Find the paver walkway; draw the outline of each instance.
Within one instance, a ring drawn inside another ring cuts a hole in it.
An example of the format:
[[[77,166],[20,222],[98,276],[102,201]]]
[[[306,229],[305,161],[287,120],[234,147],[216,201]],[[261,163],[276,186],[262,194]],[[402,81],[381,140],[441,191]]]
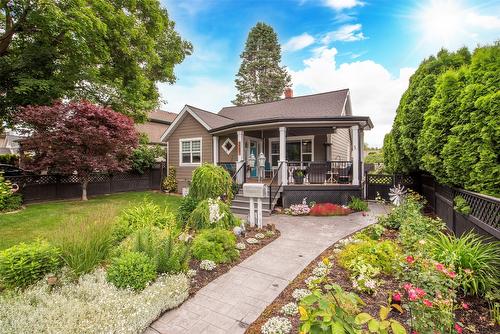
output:
[[[281,236],[197,292],[197,294],[179,307],[166,313],[151,325],[146,334],[209,333],[224,333],[231,334],[244,333],[246,329],[299,273],[313,260],[334,242],[376,221],[375,217],[384,212],[382,206],[370,202],[370,211],[366,217],[359,213],[338,217],[293,217],[282,215],[275,215],[264,218],[264,224],[273,223],[280,230]]]

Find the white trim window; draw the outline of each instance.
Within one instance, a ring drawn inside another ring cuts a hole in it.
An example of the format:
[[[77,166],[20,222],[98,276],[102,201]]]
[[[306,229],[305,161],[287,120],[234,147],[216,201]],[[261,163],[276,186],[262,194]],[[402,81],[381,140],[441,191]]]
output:
[[[286,144],[286,157],[287,161],[298,162],[310,162],[314,161],[314,136],[294,136],[292,137],[287,137]],[[279,138],[270,138],[269,143],[269,158],[271,162],[272,166],[277,166],[279,159]]]
[[[185,139],[179,139],[179,166],[197,166],[201,165],[202,159],[202,138],[189,138]]]

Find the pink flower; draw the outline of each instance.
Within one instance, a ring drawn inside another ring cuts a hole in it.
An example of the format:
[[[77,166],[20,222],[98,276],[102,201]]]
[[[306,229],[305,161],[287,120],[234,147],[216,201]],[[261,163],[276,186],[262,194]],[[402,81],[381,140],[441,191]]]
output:
[[[461,334],[462,332],[462,327],[457,323],[455,323],[454,327],[457,332],[457,333]]]
[[[408,291],[408,290],[412,288],[412,285],[409,283],[407,283],[403,285],[404,289]]]
[[[463,309],[468,310],[469,309],[469,305],[464,302],[462,302],[462,305]]]
[[[419,288],[415,288],[415,292],[417,293],[418,297],[423,297],[426,293],[425,291]]]
[[[470,269],[464,269],[464,272],[469,275],[473,273],[474,272]]]
[[[399,302],[401,302],[401,294],[398,292],[397,292],[393,294],[392,297],[392,301]]]
[[[433,305],[433,303],[427,299],[424,299],[423,302],[427,307],[432,307]]]
[[[410,289],[408,292],[409,299],[412,301],[413,301],[417,300],[418,296],[415,291],[414,289]]]
[[[411,264],[415,262],[415,261],[414,257],[410,255],[411,256],[407,256],[406,259],[407,263]]]
[[[439,271],[443,272],[445,269],[444,265],[440,263],[437,263],[436,265],[436,269]]]
[[[451,271],[447,273],[450,278],[454,279],[456,277],[456,273],[453,271]]]

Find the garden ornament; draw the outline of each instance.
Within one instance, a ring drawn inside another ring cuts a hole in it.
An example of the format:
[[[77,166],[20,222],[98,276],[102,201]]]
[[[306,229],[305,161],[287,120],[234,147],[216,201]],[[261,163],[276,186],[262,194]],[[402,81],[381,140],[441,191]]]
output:
[[[399,184],[398,185],[390,189],[389,193],[389,197],[392,203],[396,206],[400,206],[403,202],[406,195],[407,191],[403,185]]]

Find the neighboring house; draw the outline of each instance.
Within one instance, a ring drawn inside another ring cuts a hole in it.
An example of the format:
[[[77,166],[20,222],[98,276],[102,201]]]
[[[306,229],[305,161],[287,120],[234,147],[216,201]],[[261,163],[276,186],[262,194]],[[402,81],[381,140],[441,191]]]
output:
[[[291,89],[287,89],[284,99],[272,102],[222,108],[217,114],[188,105],[185,106],[160,139],[168,144],[168,156],[169,164],[177,169],[178,189],[187,188],[194,169],[204,163],[216,163],[226,168],[238,183],[257,182],[258,170],[248,167],[249,156],[259,157],[262,152],[266,159],[263,182],[270,185],[269,203],[267,209],[271,209],[281,196],[284,207],[301,202],[306,196],[308,201],[346,203],[350,196],[362,196],[362,182],[363,132],[374,127],[368,116],[352,116],[350,94],[348,89],[304,96],[294,97]],[[301,181],[301,174],[305,174],[305,181]],[[243,207],[245,203],[232,203]]]
[[[141,124],[136,124],[136,129],[139,133],[143,133],[147,135],[149,140],[149,144],[156,144],[165,145],[165,143],[161,141],[161,137],[165,132],[174,120],[177,114],[160,110],[148,113],[146,122]]]
[[[18,140],[24,138],[20,136],[9,130],[4,131],[6,132],[1,132],[0,135],[0,154],[15,154],[19,153],[19,145]]]

